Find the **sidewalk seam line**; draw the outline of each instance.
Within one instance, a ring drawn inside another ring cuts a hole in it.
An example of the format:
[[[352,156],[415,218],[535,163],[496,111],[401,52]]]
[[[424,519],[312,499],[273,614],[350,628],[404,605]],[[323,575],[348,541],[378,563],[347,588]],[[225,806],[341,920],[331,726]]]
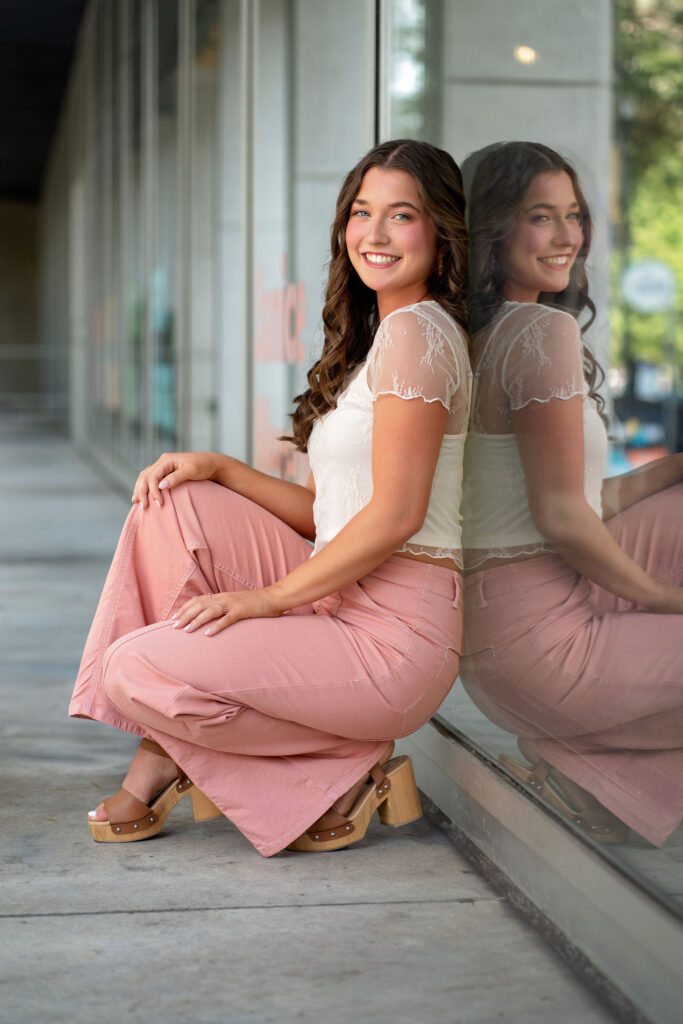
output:
[[[0,920],[44,918],[51,917],[55,918],[85,916],[157,914],[239,911],[249,910],[302,909],[328,909],[354,907],[391,906],[422,906],[452,904],[499,903],[507,902],[504,897],[491,896],[465,897],[449,899],[358,901],[335,903],[271,904],[263,905],[255,904],[212,907],[195,907],[97,910],[89,911],[22,913],[0,914]]]

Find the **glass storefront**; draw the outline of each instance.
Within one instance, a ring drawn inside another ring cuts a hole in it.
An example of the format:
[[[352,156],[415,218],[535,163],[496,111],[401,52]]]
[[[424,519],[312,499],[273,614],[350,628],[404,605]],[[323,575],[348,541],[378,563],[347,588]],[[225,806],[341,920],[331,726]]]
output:
[[[322,343],[320,316],[335,199],[344,174],[376,138],[415,136],[449,149],[458,161],[491,143],[513,139],[538,140],[562,152],[577,169],[592,210],[595,230],[588,271],[597,316],[588,340],[606,371],[611,420],[611,473],[619,473],[680,447],[680,327],[674,315],[682,294],[682,82],[677,54],[681,29],[670,0],[519,0],[487,0],[430,0],[254,0],[94,0],[89,9],[68,117],[87,128],[70,131],[74,150],[61,188],[49,193],[71,206],[72,250],[84,254],[83,286],[72,295],[72,323],[84,325],[84,387],[72,395],[79,441],[127,483],[164,448],[221,448],[269,472],[303,482],[308,463],[278,438],[289,432],[290,405]],[[632,831],[625,844],[601,845],[579,830],[582,839],[682,915],[680,870],[683,830],[679,827],[659,850]],[[440,712],[440,721],[491,760],[518,757],[515,735],[484,714],[458,682]]]
[[[593,214],[594,234],[588,267],[589,286],[598,314],[586,338],[605,370],[611,407],[609,475],[617,475],[680,448],[678,374],[679,352],[675,318],[676,280],[682,281],[680,191],[683,186],[680,113],[683,91],[679,64],[674,55],[680,31],[672,4],[631,1],[565,4],[560,0],[532,0],[512,5],[500,0],[487,4],[485,19],[477,4],[402,0],[384,5],[387,73],[382,76],[385,137],[412,134],[449,149],[467,167],[467,154],[497,142],[521,139],[541,142],[562,152],[577,169]],[[668,905],[683,911],[680,892],[683,827],[679,826],[659,849],[632,829],[626,842],[606,844],[588,836],[565,793],[547,790],[564,823]],[[438,719],[481,752],[505,766],[523,765],[509,711],[503,715],[490,695],[491,666],[485,683],[480,670],[476,685],[465,688],[459,680],[438,713]],[[672,745],[654,737],[654,722],[648,722],[648,697],[643,695],[642,730],[653,733],[651,758],[668,756],[655,748]],[[629,751],[616,746],[611,755],[627,780]],[[578,742],[564,741],[565,760],[580,756]],[[522,735],[534,735],[531,712]],[[649,704],[654,715],[658,705],[654,692]],[[540,729],[549,750],[554,740]],[[636,726],[628,744],[637,748]],[[626,691],[622,719],[628,720]],[[650,149],[642,151],[643,139],[649,138]],[[659,783],[666,788],[665,768]],[[661,110],[667,100],[675,109]]]

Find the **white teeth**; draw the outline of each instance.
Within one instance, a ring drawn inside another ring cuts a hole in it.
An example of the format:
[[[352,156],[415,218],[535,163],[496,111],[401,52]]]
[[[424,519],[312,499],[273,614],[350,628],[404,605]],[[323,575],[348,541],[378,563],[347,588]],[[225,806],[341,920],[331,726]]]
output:
[[[365,252],[364,255],[366,260],[371,263],[377,265],[387,265],[395,262],[400,258],[396,256]]]
[[[559,266],[564,266],[568,264],[569,260],[569,256],[561,256],[557,257],[550,257],[540,258],[540,261],[549,264]]]

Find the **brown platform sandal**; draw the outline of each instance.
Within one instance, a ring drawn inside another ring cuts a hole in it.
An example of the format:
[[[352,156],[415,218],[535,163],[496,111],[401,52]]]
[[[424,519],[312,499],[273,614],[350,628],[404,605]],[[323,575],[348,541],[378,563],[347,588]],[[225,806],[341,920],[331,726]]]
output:
[[[410,757],[398,756],[381,765],[377,764],[369,773],[371,782],[363,784],[347,817],[332,808],[308,830],[286,848],[290,850],[310,852],[325,852],[349,846],[363,838],[373,814],[377,811],[383,824],[398,827],[420,818],[422,811]]]
[[[627,842],[629,828],[602,805],[590,794],[582,789],[545,761],[535,755],[527,744],[520,740],[518,745],[523,756],[531,763],[531,767],[508,755],[500,755],[499,763],[543,799],[568,818],[585,833],[598,842],[605,844],[613,844]],[[579,798],[579,791],[584,796]]]
[[[89,818],[88,823],[94,840],[98,842],[130,842],[150,838],[158,834],[170,812],[181,799],[189,792],[192,802],[195,821],[203,820],[221,815],[221,811],[194,785],[181,768],[176,765],[177,778],[162,788],[147,805],[122,787],[115,795],[103,801],[108,817],[106,821],[95,821]],[[140,746],[164,757],[170,757],[154,740],[142,739]]]

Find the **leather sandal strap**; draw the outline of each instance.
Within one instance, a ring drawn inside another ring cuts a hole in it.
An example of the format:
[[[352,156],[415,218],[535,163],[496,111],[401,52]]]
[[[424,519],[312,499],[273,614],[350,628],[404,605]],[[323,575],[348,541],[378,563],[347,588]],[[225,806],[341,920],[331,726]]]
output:
[[[112,831],[118,834],[129,834],[143,829],[153,822],[155,816],[149,806],[145,804],[128,791],[122,788],[114,796],[106,798],[103,802]]]
[[[356,831],[352,821],[331,807],[315,825],[308,829],[306,833],[313,841],[321,842],[337,838],[341,835],[347,835]],[[391,788],[391,781],[378,763],[370,770],[369,775],[376,788],[377,795],[384,798]]]
[[[539,784],[540,788],[543,787],[551,771],[551,766],[546,762],[540,759],[534,766],[532,772],[529,777],[529,781],[532,785],[535,783]]]
[[[140,743],[140,748],[144,749],[163,757],[170,758],[170,756],[156,741],[147,738],[143,738]]]
[[[341,835],[351,834],[355,829],[353,823],[335,810],[331,809],[324,814],[325,823],[325,828],[319,828],[311,827],[306,834],[314,841],[324,841],[336,838]]]
[[[373,767],[370,771],[370,775],[376,787],[378,796],[383,796],[387,794],[391,788],[391,784],[390,780],[382,769],[379,764]]]

